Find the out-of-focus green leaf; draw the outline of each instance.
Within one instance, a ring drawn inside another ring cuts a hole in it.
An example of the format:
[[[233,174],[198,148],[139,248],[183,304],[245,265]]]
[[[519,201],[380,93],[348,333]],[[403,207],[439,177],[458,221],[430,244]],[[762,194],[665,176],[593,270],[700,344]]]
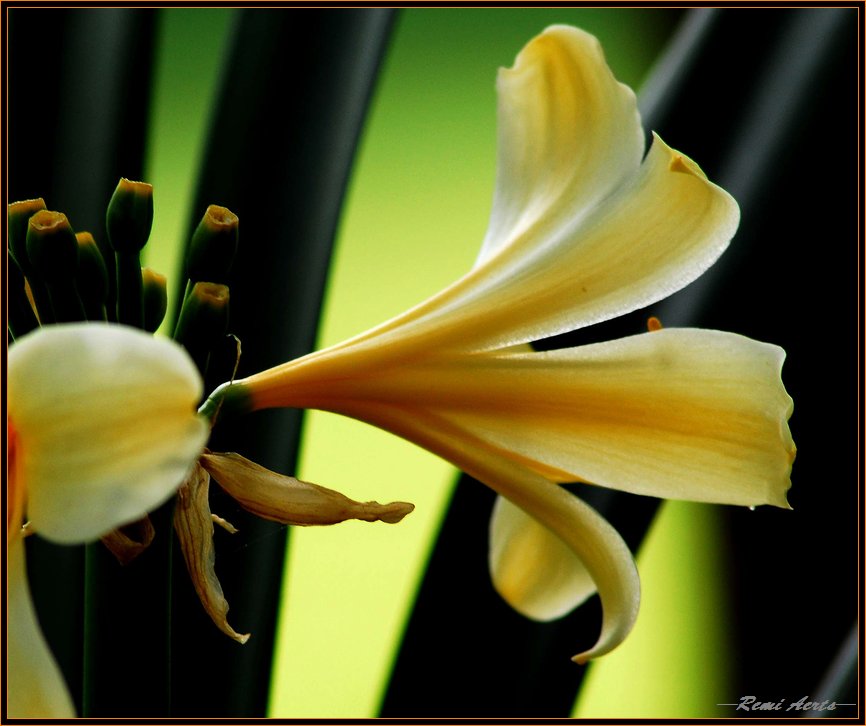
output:
[[[315,339],[323,288],[349,169],[390,25],[391,11],[375,9],[346,10],[306,9],[293,11],[253,9],[240,11],[214,115],[190,226],[190,234],[209,203],[227,207],[239,217],[239,250],[230,278],[232,301],[229,331],[241,340],[240,376],[309,352]],[[193,594],[182,565],[175,564],[175,612],[173,654],[173,712],[178,715],[264,716],[287,528],[242,512],[230,498],[213,491],[212,510],[238,527],[238,534],[223,539],[218,532],[216,568],[238,628],[253,635],[243,647],[217,633]],[[299,412],[267,413],[215,429],[211,449],[232,449],[277,472],[292,473],[300,421]],[[210,384],[228,380],[236,361],[236,342],[230,339],[211,356]]]

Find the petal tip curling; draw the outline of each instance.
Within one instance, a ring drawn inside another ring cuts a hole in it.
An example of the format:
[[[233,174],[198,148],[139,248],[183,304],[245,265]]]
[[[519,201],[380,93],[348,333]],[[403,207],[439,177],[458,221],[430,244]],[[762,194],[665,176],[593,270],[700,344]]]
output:
[[[377,505],[381,507],[378,517],[380,521],[390,524],[395,524],[400,522],[409,514],[414,511],[416,505],[406,502],[394,502],[384,505]],[[374,501],[367,504],[376,505]]]

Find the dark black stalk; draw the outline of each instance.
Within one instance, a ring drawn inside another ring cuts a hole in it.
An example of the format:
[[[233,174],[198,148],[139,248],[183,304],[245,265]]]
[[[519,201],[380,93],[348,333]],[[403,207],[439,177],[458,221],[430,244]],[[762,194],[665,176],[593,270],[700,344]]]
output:
[[[124,324],[143,329],[144,325],[144,307],[140,257],[139,252],[116,252],[115,257],[117,280],[117,321]]]
[[[171,714],[171,577],[174,532],[172,523],[174,498],[149,515],[156,533],[153,543],[136,559],[123,567],[100,542],[86,545],[84,684],[83,716],[96,718],[166,717]]]
[[[238,376],[247,375],[309,352],[314,345],[324,284],[349,171],[390,27],[390,9],[240,9],[230,58],[226,58],[222,88],[213,121],[189,232],[193,231],[208,204],[225,205],[240,218],[240,247],[231,272],[232,308],[229,329],[244,344]],[[217,532],[217,570],[237,627],[254,634],[243,647],[217,632],[199,603],[181,563],[175,569],[174,713],[178,716],[261,717],[266,713],[278,602],[286,543],[286,528],[239,511],[233,500],[211,488],[211,510],[228,518],[240,531],[229,538]],[[215,427],[212,448],[236,451],[273,470],[293,474],[300,425],[300,413],[281,409]],[[208,391],[231,377],[237,357],[235,340],[226,339],[221,350],[211,356]],[[274,89],[286,89],[287,113],[274,113]]]

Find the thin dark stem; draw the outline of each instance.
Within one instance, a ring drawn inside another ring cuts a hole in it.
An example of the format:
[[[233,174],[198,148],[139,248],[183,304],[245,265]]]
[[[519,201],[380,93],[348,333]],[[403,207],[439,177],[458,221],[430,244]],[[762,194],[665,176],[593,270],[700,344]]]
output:
[[[139,253],[121,252],[115,254],[117,275],[117,322],[144,329],[143,293],[140,260]]]
[[[129,565],[121,566],[99,541],[87,546],[85,584],[84,717],[165,717],[171,714],[171,583],[174,499],[149,515],[157,533],[150,547]]]

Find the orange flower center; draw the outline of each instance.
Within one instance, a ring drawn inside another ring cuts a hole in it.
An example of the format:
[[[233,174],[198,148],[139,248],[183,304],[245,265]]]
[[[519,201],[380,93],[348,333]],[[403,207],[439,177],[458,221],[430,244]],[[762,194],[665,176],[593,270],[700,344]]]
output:
[[[19,535],[23,523],[25,492],[25,487],[20,471],[20,438],[14,426],[11,418],[7,414],[7,543],[15,536]]]

